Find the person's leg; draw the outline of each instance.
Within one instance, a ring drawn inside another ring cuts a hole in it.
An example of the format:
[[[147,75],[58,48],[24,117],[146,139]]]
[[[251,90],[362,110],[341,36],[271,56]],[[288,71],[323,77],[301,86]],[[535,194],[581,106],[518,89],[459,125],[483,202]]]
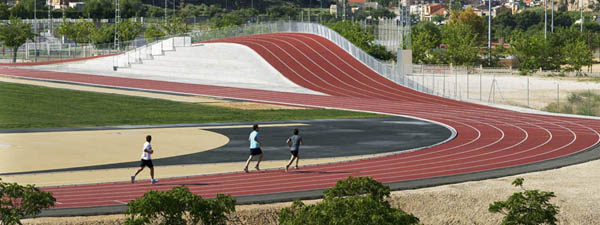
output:
[[[298,169],[299,157],[299,155],[297,155],[296,158],[296,169]]]
[[[256,166],[257,170],[258,169],[261,161],[262,161],[264,153],[263,155],[262,152],[259,156]]]
[[[253,155],[250,155],[249,158],[248,158],[244,168],[244,171],[248,172],[248,167],[250,162],[253,158]]]
[[[150,167],[150,171],[151,179],[154,180],[154,168],[152,167]]]
[[[138,175],[144,168],[144,166],[141,166],[134,175],[134,177]]]
[[[295,158],[293,154],[292,154],[290,159],[288,163],[286,164],[285,168],[285,172],[288,172],[288,169],[289,167],[292,163]]]

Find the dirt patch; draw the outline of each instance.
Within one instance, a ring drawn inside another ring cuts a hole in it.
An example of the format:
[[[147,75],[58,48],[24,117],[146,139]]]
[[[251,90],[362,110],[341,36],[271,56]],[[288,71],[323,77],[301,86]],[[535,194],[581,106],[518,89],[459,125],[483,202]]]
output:
[[[600,174],[596,172],[600,170],[600,160],[591,162],[547,171],[531,173],[501,178],[412,190],[398,191],[392,193],[391,204],[417,216],[423,224],[445,224],[449,225],[478,224],[501,224],[502,215],[489,213],[487,209],[490,203],[494,201],[504,200],[513,193],[521,190],[510,184],[517,177],[523,177],[525,181],[524,186],[528,189],[536,189],[555,192],[556,196],[551,202],[561,208],[558,217],[558,224],[596,225],[600,223],[600,194]],[[237,206],[237,211],[231,215],[229,224],[246,224],[250,225],[277,224],[278,214],[281,208],[288,207],[291,203],[282,203],[259,205],[245,205]],[[125,215],[110,215],[106,216],[77,217],[65,218],[40,218],[24,220],[25,224],[50,224],[89,225],[122,224]],[[309,204],[319,200],[305,201]]]

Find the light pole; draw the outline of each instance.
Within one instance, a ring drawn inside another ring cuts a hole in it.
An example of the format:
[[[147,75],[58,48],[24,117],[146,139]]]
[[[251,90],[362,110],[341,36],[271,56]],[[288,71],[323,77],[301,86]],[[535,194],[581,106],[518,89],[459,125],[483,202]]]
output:
[[[36,36],[35,39],[35,48],[34,46],[35,54],[35,61],[37,61],[38,51],[38,46],[37,46],[39,41],[39,37],[37,23],[37,0],[34,0],[34,32]]]
[[[169,1],[165,0],[164,9],[164,23],[166,27],[167,24],[167,14],[168,2]]]
[[[581,22],[580,27],[580,31],[583,32],[583,25],[584,21],[583,12],[583,2],[582,0],[578,0],[580,1],[580,18]]]
[[[492,0],[489,0],[488,5],[488,66],[491,66],[491,18],[492,20],[491,13],[491,4]]]
[[[552,1],[551,4],[552,11],[551,12],[551,30],[552,34],[554,31],[554,0],[550,0]]]
[[[546,41],[547,39],[547,0],[544,0],[544,35]]]

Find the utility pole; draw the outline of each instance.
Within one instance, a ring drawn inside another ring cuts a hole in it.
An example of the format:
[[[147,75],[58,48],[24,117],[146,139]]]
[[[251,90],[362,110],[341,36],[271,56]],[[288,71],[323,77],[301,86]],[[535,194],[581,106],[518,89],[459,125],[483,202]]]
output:
[[[47,1],[48,9],[48,18],[49,22],[48,27],[49,34],[53,33],[52,32],[52,28],[53,26],[51,12],[52,14],[51,9],[51,3],[50,5],[51,1],[49,0]]]
[[[168,0],[165,0],[164,9],[164,23],[166,27],[167,23],[167,15],[168,17],[167,12],[168,4]]]

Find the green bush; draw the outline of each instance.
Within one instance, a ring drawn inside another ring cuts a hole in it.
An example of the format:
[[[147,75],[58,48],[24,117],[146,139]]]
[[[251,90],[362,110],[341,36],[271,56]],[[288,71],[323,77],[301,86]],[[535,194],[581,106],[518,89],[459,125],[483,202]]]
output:
[[[203,199],[201,196],[192,194],[187,187],[180,186],[164,192],[149,191],[140,198],[134,200],[128,203],[126,224],[130,225],[153,224],[178,225],[191,224],[199,224],[197,223],[216,225],[226,224],[228,214],[235,211],[235,199],[228,195],[218,194],[216,198],[211,200]]]
[[[349,178],[338,182],[336,186],[325,191],[325,196],[322,202],[312,205],[305,205],[299,201],[295,201],[291,207],[282,209],[279,216],[279,223],[282,225],[300,225],[311,224],[316,225],[357,224],[366,225],[370,224],[383,225],[388,224],[392,225],[415,224],[419,224],[419,219],[411,214],[406,213],[400,209],[392,208],[389,203],[385,198],[390,196],[390,188],[368,177]]]
[[[555,197],[555,193],[536,190],[527,190],[523,188],[523,178],[517,178],[512,184],[523,189],[523,192],[518,192],[513,194],[505,201],[499,201],[495,202],[489,206],[488,210],[493,213],[500,213],[505,215],[502,224],[505,225],[529,225],[548,224],[555,225],[557,221],[556,216],[558,213],[558,207],[550,203],[551,198]]]
[[[4,183],[0,178],[0,224],[7,225],[21,224],[20,220],[27,216],[32,216],[40,213],[42,209],[48,208],[55,205],[54,204],[56,200],[49,192],[41,191],[33,185],[22,186],[15,183]]]

